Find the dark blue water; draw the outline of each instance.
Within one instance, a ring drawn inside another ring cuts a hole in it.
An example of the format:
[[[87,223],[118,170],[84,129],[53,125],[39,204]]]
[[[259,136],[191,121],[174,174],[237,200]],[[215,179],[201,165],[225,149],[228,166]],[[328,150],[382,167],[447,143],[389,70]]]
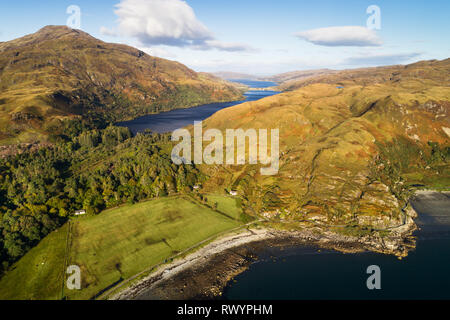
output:
[[[279,85],[277,83],[268,81],[259,81],[253,80],[229,79],[229,81],[240,83],[241,83],[250,87],[251,88],[266,88],[275,86]]]
[[[347,254],[324,250],[319,253],[317,248],[309,247],[296,247],[284,249],[269,249],[260,254],[260,259],[245,272],[236,277],[225,289],[223,297],[227,299],[284,299],[288,300],[303,299],[450,299],[450,196],[437,196],[413,200],[414,208],[419,211],[420,217],[417,222],[422,229],[417,232],[418,240],[416,250],[400,261],[396,257],[373,253]],[[367,290],[366,281],[369,276],[366,272],[369,265],[378,265],[381,270],[381,290]]]
[[[211,116],[218,111],[244,102],[254,101],[280,93],[275,91],[268,91],[250,90],[244,94],[246,100],[221,103],[215,103],[203,105],[191,108],[174,110],[167,112],[140,117],[130,121],[118,123],[115,125],[127,127],[135,134],[149,129],[158,133],[165,133],[194,124],[194,121],[201,121]],[[265,88],[275,85],[271,82],[256,81],[258,86],[251,86],[254,88]],[[250,83],[254,81],[241,80],[241,84],[245,82]]]

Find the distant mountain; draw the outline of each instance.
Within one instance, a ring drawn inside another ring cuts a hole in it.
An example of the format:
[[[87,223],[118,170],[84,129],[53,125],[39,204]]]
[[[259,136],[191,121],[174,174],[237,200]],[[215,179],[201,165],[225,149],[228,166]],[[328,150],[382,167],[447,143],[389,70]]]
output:
[[[214,75],[219,78],[227,80],[258,80],[260,79],[256,76],[248,74],[243,73],[231,72],[224,71],[220,72],[216,72],[212,73]]]
[[[304,81],[318,77],[323,76],[335,74],[340,72],[340,71],[328,69],[317,69],[315,70],[310,70],[294,71],[267,76],[257,76],[248,74],[233,72],[219,72],[211,73],[216,77],[227,80],[244,80],[265,81],[276,82],[279,86],[283,86],[284,89],[300,81]]]
[[[259,78],[262,80],[275,82],[280,84],[292,81],[296,81],[305,79],[321,75],[332,74],[337,72],[338,71],[327,69],[319,69],[315,70],[295,71],[294,71],[275,75],[267,77]]]
[[[435,81],[441,81],[448,82],[450,78],[449,73],[449,59],[441,61],[434,60],[428,61],[423,61],[407,65],[400,65],[354,69],[347,69],[349,70],[327,72],[302,79],[298,79],[282,83],[279,87],[284,91],[289,91],[304,87],[316,83],[339,83],[343,85],[349,85],[353,84],[364,85],[370,85],[380,83],[385,83],[391,81],[395,83],[401,80],[410,79],[417,79],[422,80],[427,79],[431,79]]]
[[[139,50],[125,45],[106,43],[97,39],[82,31],[62,26],[47,26],[35,33],[15,40],[0,43],[0,144],[6,144],[22,142],[44,141],[61,126],[62,120],[85,119],[100,121],[115,121],[124,120],[151,113],[212,102],[238,100],[243,96],[235,85],[205,74],[199,74],[179,63],[150,56]]]

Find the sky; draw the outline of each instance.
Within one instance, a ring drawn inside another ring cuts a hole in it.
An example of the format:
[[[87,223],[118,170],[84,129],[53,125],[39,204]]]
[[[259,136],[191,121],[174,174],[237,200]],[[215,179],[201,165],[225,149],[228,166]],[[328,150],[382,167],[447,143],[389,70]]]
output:
[[[341,69],[410,63],[421,60],[450,58],[450,1],[446,0],[369,0],[350,1],[322,0],[309,1],[297,0],[118,0],[50,0],[37,2],[30,0],[0,1],[0,41],[6,41],[32,33],[47,25],[68,25],[82,30],[104,41],[128,44],[155,56],[178,61],[197,71],[213,72],[229,71],[259,75],[266,75],[298,70],[307,70],[324,68]]]

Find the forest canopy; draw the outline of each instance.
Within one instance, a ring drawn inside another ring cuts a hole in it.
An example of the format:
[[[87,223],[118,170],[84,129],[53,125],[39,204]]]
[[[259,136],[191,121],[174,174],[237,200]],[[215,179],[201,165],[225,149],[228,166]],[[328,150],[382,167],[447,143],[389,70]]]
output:
[[[110,126],[103,129],[88,129],[74,123],[75,129],[65,131],[72,133],[52,145],[34,152],[30,151],[0,159],[0,269],[5,270],[48,234],[63,224],[74,211],[84,209],[89,214],[97,214],[104,209],[114,207],[127,202],[133,203],[146,199],[164,196],[184,191],[194,186],[201,177],[195,166],[173,165],[170,156],[170,144],[168,136],[153,133],[139,134],[133,137],[128,128]]]

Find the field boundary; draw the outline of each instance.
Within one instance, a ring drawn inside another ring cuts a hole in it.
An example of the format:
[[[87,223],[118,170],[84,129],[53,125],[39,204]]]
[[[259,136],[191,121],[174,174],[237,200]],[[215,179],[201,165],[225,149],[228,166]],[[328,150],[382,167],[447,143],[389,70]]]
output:
[[[199,205],[203,207],[211,210],[225,217],[234,221],[240,222],[242,220],[236,219],[238,218],[233,217],[228,214],[217,209],[215,209],[207,203],[205,203],[195,198],[195,196],[191,194],[187,194],[185,199],[184,196],[179,196],[182,198],[195,204]],[[210,194],[206,193],[202,195],[206,195],[217,196],[217,194]],[[220,195],[219,196],[230,198],[231,197]]]
[[[68,264],[69,257],[70,251],[70,245],[71,231],[72,225],[70,219],[68,222],[68,227],[66,240],[66,244],[64,260],[63,268],[62,273],[61,296],[61,300],[64,300],[64,292],[66,276],[66,272]]]
[[[264,221],[264,218],[259,220],[255,220],[246,224],[241,225],[235,228],[228,230],[226,230],[201,241],[194,245],[172,256],[165,259],[164,261],[154,265],[146,269],[123,281],[118,285],[113,287],[106,291],[102,294],[95,298],[98,300],[104,299],[112,293],[127,284],[141,276],[146,273],[150,274],[153,270],[174,260],[175,259],[180,257],[200,247],[204,244],[209,242],[219,237],[239,230],[247,227],[253,224]]]

